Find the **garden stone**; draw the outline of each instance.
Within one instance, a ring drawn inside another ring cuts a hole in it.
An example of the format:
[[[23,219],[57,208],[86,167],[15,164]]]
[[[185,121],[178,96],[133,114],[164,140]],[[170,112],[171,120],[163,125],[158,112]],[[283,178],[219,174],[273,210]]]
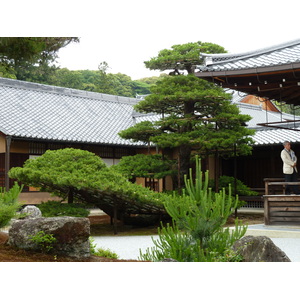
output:
[[[33,205],[29,205],[25,207],[21,210],[20,214],[21,212],[21,214],[25,214],[27,215],[23,217],[23,219],[34,218],[38,218],[42,217],[42,214],[39,208]]]
[[[56,242],[52,244],[53,248],[50,253],[57,255],[69,256],[79,258],[90,256],[90,245],[89,241],[90,231],[90,224],[88,218],[70,217],[54,217],[50,218],[44,218],[22,219],[13,221],[13,222],[9,231],[9,239],[8,243],[12,246],[27,250],[39,251],[41,246],[31,240],[31,237],[41,231],[46,234],[50,234],[56,238]]]
[[[179,262],[177,260],[170,258],[164,258],[164,259],[160,261],[162,262]]]
[[[276,246],[270,238],[266,236],[244,236],[243,238],[235,242],[232,248],[239,254],[243,256],[245,262],[292,262],[287,256],[280,248]]]

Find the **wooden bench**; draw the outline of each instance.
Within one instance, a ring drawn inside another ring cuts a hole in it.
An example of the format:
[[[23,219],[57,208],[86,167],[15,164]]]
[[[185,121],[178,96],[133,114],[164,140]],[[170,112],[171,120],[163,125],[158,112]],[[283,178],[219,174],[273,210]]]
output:
[[[281,181],[277,178],[272,180],[268,179],[265,179],[265,195],[263,195],[264,203],[264,221],[266,225],[300,225],[300,195],[285,195],[285,187],[288,185],[300,185],[300,182],[287,182]],[[274,195],[269,194],[270,190],[270,186],[275,186],[280,187],[283,192],[282,194]]]

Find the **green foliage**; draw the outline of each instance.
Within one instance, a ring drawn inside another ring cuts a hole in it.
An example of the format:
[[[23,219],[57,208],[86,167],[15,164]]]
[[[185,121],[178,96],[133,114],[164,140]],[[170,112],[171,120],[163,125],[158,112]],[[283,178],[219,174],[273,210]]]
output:
[[[139,123],[138,123],[134,126],[127,129],[123,130],[118,133],[122,138],[132,140],[133,142],[140,141],[147,143],[149,143],[152,136],[156,136],[156,135],[160,134],[160,131],[156,129],[152,122],[148,121],[143,121]]]
[[[66,199],[71,191],[74,195],[74,200],[80,202],[101,202],[118,201],[139,204],[147,203],[163,208],[162,201],[167,195],[153,192],[148,189],[130,182],[123,176],[119,173],[107,167],[100,157],[88,151],[68,148],[57,150],[48,150],[41,156],[35,159],[30,159],[26,161],[23,167],[12,168],[9,173],[9,176],[16,179],[25,184],[31,186],[38,187],[43,191],[49,192]]]
[[[251,117],[246,115],[241,115],[238,108],[228,100],[231,96],[223,90],[212,83],[200,79],[192,75],[180,75],[176,76],[168,76],[157,82],[157,84],[151,88],[151,94],[146,96],[145,100],[139,102],[135,107],[138,112],[145,113],[155,113],[163,116],[157,121],[147,121],[139,123],[119,133],[122,138],[145,142],[152,143],[162,148],[178,148],[179,158],[179,166],[180,182],[183,183],[183,174],[187,174],[190,164],[190,158],[192,150],[204,154],[212,151],[219,150],[229,155],[233,154],[233,144],[237,145],[237,154],[249,154],[251,151],[252,136],[255,132],[249,129],[244,126],[245,122],[249,121]]]
[[[234,142],[239,144],[238,151],[249,152],[251,148],[249,144],[251,140],[250,136],[254,134],[253,130],[249,130],[242,125],[251,119],[249,116],[239,114],[239,109],[228,101],[231,96],[215,85],[191,75],[187,76],[168,76],[158,82],[156,86],[152,87],[151,92],[153,92],[135,106],[136,110],[143,113],[148,113],[153,112],[164,116],[161,120],[153,122],[143,122],[138,124],[119,133],[121,137],[138,141],[150,141],[161,147],[179,147],[183,145],[188,145],[202,151],[206,151],[214,149],[232,149]]]
[[[0,228],[5,227],[13,217],[15,217],[17,211],[20,207],[21,205],[18,201],[19,194],[20,194],[23,188],[23,186],[20,187],[16,182],[13,187],[8,191],[6,191],[2,188],[0,188]]]
[[[236,179],[236,194],[240,195],[241,196],[254,196],[258,195],[258,193],[254,191],[253,191],[240,180],[238,179]],[[226,176],[221,176],[219,179],[219,187],[221,188],[225,188],[225,190],[228,194],[229,190],[228,188],[229,184],[232,188],[234,186],[235,182],[235,181],[234,177]]]
[[[174,164],[175,164],[174,160],[163,159],[162,155],[156,154],[152,155],[136,154],[138,155],[122,157],[120,161],[117,165],[111,166],[111,168],[119,172],[127,178],[131,179],[132,178],[139,177],[156,178],[158,179],[163,178],[168,175],[173,175],[175,171],[174,170]]]
[[[109,249],[100,248],[99,247],[93,255],[114,259],[118,259],[119,258],[118,254],[117,254]]]
[[[225,261],[228,254],[228,251],[235,241],[239,239],[245,234],[247,227],[239,225],[238,220],[236,220],[235,229],[224,228],[225,223],[236,207],[238,203],[238,198],[233,200],[230,193],[226,195],[224,190],[215,194],[213,199],[211,190],[208,186],[208,173],[206,170],[204,181],[200,162],[196,157],[196,171],[195,180],[192,179],[192,171],[190,171],[190,179],[185,178],[186,188],[182,196],[175,196],[166,200],[164,204],[166,209],[173,221],[172,226],[168,224],[159,231],[159,239],[154,241],[155,247],[140,256],[145,260],[152,260],[156,261],[165,258],[172,258],[181,261]],[[235,260],[240,260],[237,256]],[[232,254],[229,259],[232,260]]]
[[[88,217],[90,211],[86,209],[83,204],[75,203],[76,204],[67,203],[63,203],[56,201],[49,201],[47,202],[41,202],[43,203],[37,205],[40,210],[41,210],[43,217],[53,217],[62,216],[81,217]]]
[[[47,66],[54,62],[57,57],[57,51],[72,42],[79,42],[79,39],[74,37],[0,37],[0,65],[4,66],[10,72],[14,72],[17,78],[18,79],[25,80],[29,73],[28,70],[36,70],[37,66],[42,66],[41,71]]]
[[[34,242],[40,249],[43,252],[50,252],[53,248],[53,246],[57,241],[53,234],[47,234],[43,231],[40,231],[35,234],[36,235],[31,235],[29,236],[30,240]]]
[[[184,70],[188,72],[189,74],[193,73],[194,66],[203,63],[200,57],[200,53],[224,53],[226,52],[224,48],[216,44],[197,41],[199,42],[174,45],[169,49],[165,49],[161,50],[157,56],[152,58],[148,61],[144,62],[147,68],[151,70],[161,70],[161,71],[173,69]]]
[[[90,245],[90,254],[92,255],[109,258],[116,259],[120,258],[119,257],[118,254],[117,254],[109,249],[99,248],[96,249],[96,245],[94,240],[91,236],[89,239]]]

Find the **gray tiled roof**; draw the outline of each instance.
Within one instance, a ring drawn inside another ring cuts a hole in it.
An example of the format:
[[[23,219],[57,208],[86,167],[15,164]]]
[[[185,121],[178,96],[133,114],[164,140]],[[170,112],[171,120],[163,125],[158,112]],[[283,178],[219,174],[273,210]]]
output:
[[[135,112],[133,107],[139,100],[132,98],[123,97],[64,88],[0,78],[0,132],[15,137],[31,139],[86,143],[96,143],[109,145],[130,146],[143,146],[143,143],[134,143],[119,137],[118,132],[132,126],[136,123],[143,121],[157,121],[160,117],[156,114],[142,114]],[[256,145],[277,144],[285,140],[293,142],[300,142],[300,134],[294,131],[281,129],[270,129],[256,125],[257,123],[274,122],[293,119],[292,115],[271,112],[267,112],[258,106],[239,102],[246,94],[234,92],[233,98],[241,113],[250,115],[252,119],[246,126],[257,129],[254,139]]]
[[[291,142],[292,143],[298,143],[300,142],[300,138],[299,131],[288,130],[284,129],[268,129],[266,130],[260,130],[256,131],[255,135],[253,138],[254,142],[255,140],[255,145],[259,146],[266,145],[276,145],[281,144],[286,140]]]
[[[129,127],[134,125],[134,121],[132,117],[133,109],[133,105],[137,103],[136,99],[64,88],[0,78],[0,131],[7,135],[24,138],[33,138],[58,141],[63,141],[106,144],[115,145],[134,145],[128,140],[123,139],[118,136],[118,132]]]
[[[300,62],[300,40],[297,40],[271,47],[258,50],[250,52],[238,54],[206,54],[202,53],[200,56],[204,58],[205,64],[197,67],[202,71],[226,71],[256,68],[270,66],[289,64],[297,62]]]

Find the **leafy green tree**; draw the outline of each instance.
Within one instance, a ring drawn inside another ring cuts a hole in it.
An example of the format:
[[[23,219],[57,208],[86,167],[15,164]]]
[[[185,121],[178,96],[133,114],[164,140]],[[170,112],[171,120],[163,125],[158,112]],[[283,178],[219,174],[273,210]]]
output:
[[[133,89],[136,95],[146,95],[150,94],[150,86],[146,83],[141,82],[137,80],[133,81]]]
[[[135,97],[134,84],[130,76],[124,74],[118,73],[116,74],[111,74],[115,81],[115,85],[114,94],[117,95],[128,97]]]
[[[136,184],[130,182],[123,176],[119,173],[107,167],[100,157],[88,151],[69,148],[55,150],[48,150],[41,156],[35,159],[30,159],[26,161],[23,167],[12,168],[9,172],[9,176],[29,186],[38,187],[43,191],[47,191],[65,199],[69,198],[69,202],[77,201],[81,201],[97,205],[109,215],[113,215],[113,207],[118,208],[118,212],[122,213],[133,207],[142,210],[144,206],[163,211],[163,207],[162,202],[165,195],[153,192],[148,189]]]
[[[135,107],[138,112],[147,113],[155,113],[161,115],[161,120],[153,122],[143,122],[119,133],[122,138],[144,141],[148,136],[151,142],[162,148],[178,148],[178,163],[179,173],[178,182],[179,188],[183,186],[183,178],[189,169],[192,150],[196,150],[202,153],[206,153],[217,150],[232,149],[234,144],[239,144],[239,153],[248,153],[252,149],[249,145],[251,140],[248,136],[255,133],[243,126],[250,118],[250,116],[240,115],[238,108],[229,101],[231,96],[222,89],[213,84],[193,76],[196,65],[201,63],[200,52],[213,53],[225,52],[224,48],[215,44],[198,42],[179,45],[175,45],[168,49],[161,50],[157,56],[144,63],[149,69],[157,69],[162,71],[170,69],[175,70],[169,74],[177,76],[167,76],[157,82],[151,89],[151,94],[146,97],[144,101],[139,102]],[[183,76],[182,70],[188,74]]]
[[[84,84],[82,80],[82,75],[80,71],[71,71],[66,68],[62,68],[64,69],[57,69],[55,73],[53,74],[51,82],[52,85],[77,89],[84,89]]]
[[[58,50],[72,42],[79,42],[78,37],[0,37],[0,64],[6,68],[9,72],[14,71],[17,79],[26,80],[26,74],[31,67],[38,65],[49,65],[54,62],[57,57]]]
[[[119,133],[122,138],[151,142],[162,148],[173,148],[178,149],[179,161],[179,188],[183,183],[183,177],[188,171],[190,167],[190,157],[193,150],[203,153],[207,153],[217,149],[232,149],[234,143],[239,143],[239,147],[240,153],[248,153],[251,149],[248,144],[252,140],[247,136],[254,133],[242,125],[251,118],[248,116],[239,114],[239,109],[228,101],[230,95],[226,93],[220,88],[213,84],[203,80],[199,79],[193,75],[179,75],[177,76],[169,76],[157,82],[157,85],[152,87],[150,95],[136,105],[135,108],[138,112],[147,113],[153,112],[162,116],[161,120],[152,122],[146,121],[138,124]]]

